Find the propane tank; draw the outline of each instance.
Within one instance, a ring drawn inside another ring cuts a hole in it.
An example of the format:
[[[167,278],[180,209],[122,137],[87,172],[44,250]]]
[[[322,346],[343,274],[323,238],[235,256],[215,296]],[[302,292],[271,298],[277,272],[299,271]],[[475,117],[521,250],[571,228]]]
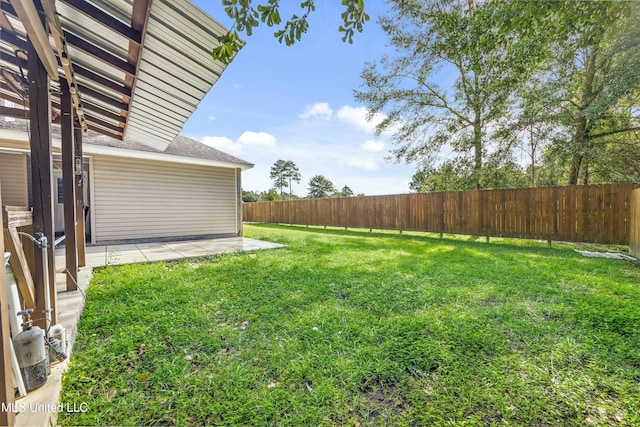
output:
[[[24,322],[22,323],[23,331],[13,338],[13,342],[17,359],[27,392],[37,389],[46,383],[47,379],[47,373],[49,366],[49,362],[45,346],[45,339],[44,332],[41,328],[32,325],[30,316],[34,309],[26,309],[17,313],[23,316]]]
[[[49,337],[47,340],[49,347],[49,362],[52,364],[63,361],[67,358],[66,349],[67,345],[66,334],[66,330],[61,324],[56,324],[50,328],[49,333]]]

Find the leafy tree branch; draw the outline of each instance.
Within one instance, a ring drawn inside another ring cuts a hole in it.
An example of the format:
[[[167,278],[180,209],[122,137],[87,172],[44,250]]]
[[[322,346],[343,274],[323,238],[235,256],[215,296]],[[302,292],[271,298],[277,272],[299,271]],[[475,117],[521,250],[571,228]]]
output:
[[[241,39],[239,33],[244,33],[248,36],[252,35],[255,28],[262,24],[277,28],[273,35],[280,43],[284,43],[288,46],[292,45],[301,40],[302,35],[306,33],[309,27],[308,19],[311,13],[316,12],[316,0],[304,0],[299,5],[298,13],[293,13],[290,18],[283,23],[281,15],[281,0],[270,0],[256,5],[252,0],[222,0],[224,9],[228,16],[234,20],[234,25],[227,33],[217,38],[219,45],[213,49],[212,54],[213,59],[227,64],[231,62],[244,44]],[[355,32],[362,32],[364,25],[370,18],[366,12],[364,0],[341,0],[344,10],[341,14],[342,23],[337,30],[343,34],[342,41],[352,43]]]

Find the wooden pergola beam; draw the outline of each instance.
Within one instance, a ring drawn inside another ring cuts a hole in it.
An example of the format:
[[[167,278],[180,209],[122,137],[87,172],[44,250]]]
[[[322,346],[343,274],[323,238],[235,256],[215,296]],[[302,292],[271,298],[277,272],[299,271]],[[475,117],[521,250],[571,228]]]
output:
[[[121,127],[110,123],[106,121],[96,117],[90,116],[85,115],[85,117],[87,124],[91,124],[95,126],[99,126],[107,130],[118,133],[122,133],[124,129]],[[62,124],[62,118],[57,118],[52,121],[53,123],[58,124]]]
[[[89,103],[84,103],[83,106],[84,110],[87,111],[93,112],[106,118],[114,121],[120,123],[126,123],[126,117],[117,114],[107,110],[99,106],[94,105]],[[85,113],[89,118],[94,116]]]
[[[102,134],[106,136],[108,136],[117,140],[123,140],[123,135],[120,133],[113,133],[94,125],[90,123],[88,123],[88,129]]]
[[[51,245],[54,241],[52,166],[51,115],[51,108],[50,83],[44,66],[35,52],[35,46],[31,46],[28,50],[28,63],[30,110],[30,137],[33,207],[33,233],[41,232],[46,236]],[[48,253],[48,271],[49,281],[45,282],[43,252],[39,250],[34,251],[34,277],[36,309],[33,314],[36,319],[44,317],[45,305],[45,292],[49,293],[51,307],[56,307],[57,295],[55,288],[55,261],[54,250],[50,249]],[[42,319],[34,323],[43,328],[50,327]],[[56,324],[56,311],[51,311],[52,324]]]
[[[114,82],[91,71],[79,65],[75,65],[74,68],[75,73],[79,76],[85,77],[93,82],[111,90],[119,93],[127,97],[131,97],[131,89],[119,84]]]
[[[88,117],[88,122],[92,123],[98,126],[100,126],[106,129],[114,132],[118,132],[122,133],[124,131],[123,127],[118,126],[96,117],[90,116],[92,117]]]
[[[126,121],[126,117],[115,113],[102,107],[89,102],[85,99],[82,105],[82,107],[84,110],[87,121],[90,121],[94,118],[98,119],[107,120],[112,126],[116,126],[120,124],[124,124]],[[53,104],[55,108],[56,102],[54,99]],[[92,112],[96,115],[90,113]]]
[[[69,32],[64,32],[64,37],[69,44],[87,53],[127,74],[135,74],[136,70],[136,67],[104,50]]]
[[[7,43],[11,45],[16,49],[21,49],[26,50],[28,46],[27,42],[22,39],[17,37],[14,33],[8,31],[2,30],[4,31],[0,31],[0,40]]]
[[[129,105],[121,101],[110,97],[102,93],[83,85],[79,85],[78,88],[84,95],[88,96],[112,106],[117,108],[123,111],[129,111]]]
[[[32,0],[11,0],[11,4],[26,30],[29,35],[31,42],[47,73],[50,79],[54,81],[58,81],[58,71],[57,62],[50,45],[48,34],[44,27],[37,10]]]
[[[68,90],[77,86],[73,69],[73,65],[69,56],[64,38],[64,34],[61,25],[53,0],[40,0],[43,8],[45,12],[54,41],[66,79],[66,84],[61,82],[60,86]],[[81,126],[86,130],[86,122],[82,111],[80,107],[81,103],[80,97],[76,90],[73,92],[69,91],[69,95],[76,110]]]
[[[76,211],[75,207],[76,199],[75,193],[76,189],[75,184],[75,159],[74,125],[71,95],[67,86],[62,84],[61,89],[61,126],[63,201],[65,244],[66,276],[66,287],[67,291],[73,291],[77,290],[78,270],[77,260],[76,239]]]
[[[19,95],[25,93],[21,86],[21,84],[10,71],[2,69],[0,72],[8,88],[14,93]]]
[[[18,70],[18,67],[16,63],[16,59],[15,55],[12,55],[5,52],[0,52],[0,60],[7,62],[9,62],[16,66],[14,67]],[[27,58],[25,54],[21,52],[18,52],[18,56],[26,65]],[[6,34],[8,34],[7,32],[3,31],[1,31],[2,37],[0,37],[3,41]],[[23,42],[24,46],[26,47],[26,42]]]
[[[17,92],[9,85],[4,82],[0,82],[0,98],[4,99],[27,108],[28,110],[28,101],[20,97],[22,94]]]
[[[125,104],[117,102],[119,103],[113,106],[120,110],[120,114],[93,103],[85,97],[83,100],[82,108],[84,109],[84,113],[87,120],[91,120],[92,117],[101,118],[113,122],[112,125],[118,125],[122,123],[126,123],[126,116],[127,112],[119,109]],[[54,106],[60,94],[55,92],[51,94],[54,100]],[[97,113],[94,115],[90,114],[89,112]],[[84,86],[80,87],[84,89]],[[99,93],[96,90],[95,93]],[[92,95],[95,92],[91,92]]]
[[[6,17],[3,13],[0,13],[0,28],[4,31],[10,31],[12,32],[13,30],[10,23]],[[0,6],[1,10],[4,10],[6,7],[4,3]]]
[[[4,236],[5,248],[14,255],[9,259],[11,264],[16,282],[24,303],[24,307],[29,308],[35,308],[34,284],[30,269],[17,228],[7,223],[6,218],[2,218],[7,226],[3,232]],[[29,221],[29,226],[33,223]]]
[[[84,202],[84,186],[88,184],[83,180],[83,133],[78,121],[74,121],[74,159],[79,165],[76,164],[75,187],[76,185],[75,198],[76,234],[77,256],[77,263],[78,267],[82,267],[86,266],[85,242],[85,225]],[[80,166],[79,171],[77,166]]]
[[[83,0],[62,0],[63,2],[81,12],[88,17],[94,20],[98,23],[118,33],[131,41],[139,44],[142,40],[142,35],[140,31],[133,28],[116,19],[102,10]]]
[[[135,88],[135,84],[142,54],[142,50],[144,42],[144,37],[150,16],[151,4],[151,0],[134,0],[133,5],[131,27],[136,30],[141,32],[143,36],[139,43],[130,42],[127,57],[127,61],[131,64],[135,64],[135,73],[125,76],[125,85],[131,88]]]
[[[10,107],[0,106],[0,115],[3,116],[15,118],[25,118],[25,110],[20,108],[14,108]],[[26,111],[28,115],[28,108]]]

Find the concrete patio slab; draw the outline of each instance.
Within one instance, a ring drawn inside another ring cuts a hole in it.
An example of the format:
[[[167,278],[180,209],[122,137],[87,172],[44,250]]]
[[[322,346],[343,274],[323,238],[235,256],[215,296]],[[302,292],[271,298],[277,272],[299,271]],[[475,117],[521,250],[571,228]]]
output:
[[[207,251],[193,243],[189,242],[181,242],[177,243],[169,243],[164,246],[174,251],[179,254],[183,257],[196,257],[206,255]]]
[[[94,268],[109,265],[116,265],[132,263],[163,261],[172,261],[181,259],[205,256],[236,251],[244,251],[281,248],[283,245],[240,237],[169,242],[139,243],[96,246],[88,247],[86,253],[87,264]]]

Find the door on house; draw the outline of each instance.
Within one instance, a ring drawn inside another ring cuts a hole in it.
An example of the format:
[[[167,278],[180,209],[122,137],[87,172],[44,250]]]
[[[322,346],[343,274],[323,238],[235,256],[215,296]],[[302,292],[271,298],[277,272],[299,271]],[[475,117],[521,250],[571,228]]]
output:
[[[53,171],[54,181],[54,217],[55,237],[58,238],[64,234],[64,199],[62,175],[62,171],[57,169]],[[82,184],[84,206],[88,206],[89,194],[88,195],[89,187],[89,174],[88,170],[83,170],[83,186]],[[85,209],[85,240],[90,242],[90,234],[91,230],[90,217],[88,209]]]
[[[54,189],[54,217],[55,237],[57,238],[64,234],[64,220],[63,191],[62,172],[57,170],[53,171],[54,179],[54,183],[53,181]]]

